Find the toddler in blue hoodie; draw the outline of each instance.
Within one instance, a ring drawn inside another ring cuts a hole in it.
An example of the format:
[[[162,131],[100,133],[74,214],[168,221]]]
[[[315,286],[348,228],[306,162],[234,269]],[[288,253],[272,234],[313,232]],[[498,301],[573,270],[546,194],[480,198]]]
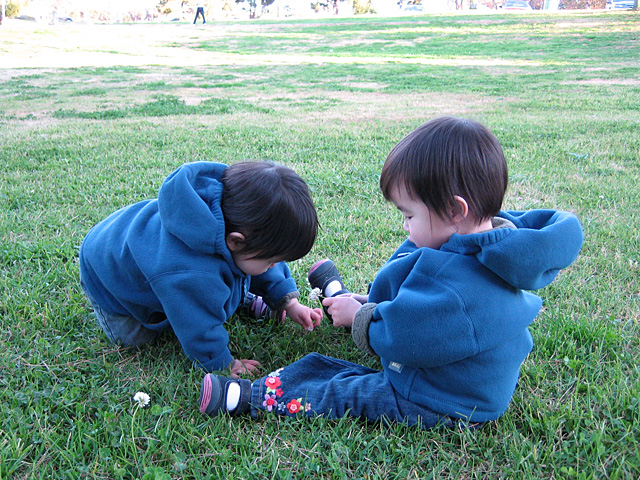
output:
[[[506,162],[499,142],[487,128],[472,120],[444,116],[423,124],[397,144],[386,159],[379,182],[383,196],[400,210],[408,237],[379,271],[365,296],[347,292],[331,260],[319,261],[308,274],[311,285],[321,290],[323,305],[335,326],[350,327],[355,345],[380,359],[382,371],[313,353],[252,383],[210,375],[203,378],[199,410],[211,416],[227,411],[233,415],[248,413],[255,417],[263,410],[290,416],[299,414],[320,415],[335,418],[347,415],[372,421],[383,420],[430,428],[440,425],[476,424],[497,419],[506,411],[515,390],[521,365],[534,345],[528,327],[541,309],[542,299],[529,291],[547,286],[562,268],[569,266],[577,257],[583,241],[582,228],[573,213],[549,210],[518,212],[501,210],[508,179]]]
[[[292,169],[269,162],[242,162],[231,166],[210,162],[196,162],[181,166],[162,183],[157,199],[143,201],[120,209],[92,228],[83,241],[79,254],[81,284],[93,307],[101,327],[112,342],[127,346],[137,346],[154,341],[163,330],[172,329],[188,358],[206,371],[230,370],[232,377],[237,378],[240,373],[255,372],[259,365],[255,360],[233,358],[229,350],[225,321],[245,302],[258,308],[258,316],[266,310],[259,305],[263,300],[277,318],[287,316],[308,330],[319,326],[323,311],[299,304],[297,287],[285,262],[299,259],[309,252],[316,238],[318,223],[315,208],[306,184]]]

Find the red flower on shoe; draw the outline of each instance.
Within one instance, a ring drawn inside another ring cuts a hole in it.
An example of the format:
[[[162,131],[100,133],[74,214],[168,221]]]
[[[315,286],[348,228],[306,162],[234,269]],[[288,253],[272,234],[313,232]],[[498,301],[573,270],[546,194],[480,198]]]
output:
[[[301,406],[302,406],[300,401],[295,399],[293,399],[287,404],[287,407],[288,411],[292,414],[296,414],[300,412],[301,410]]]

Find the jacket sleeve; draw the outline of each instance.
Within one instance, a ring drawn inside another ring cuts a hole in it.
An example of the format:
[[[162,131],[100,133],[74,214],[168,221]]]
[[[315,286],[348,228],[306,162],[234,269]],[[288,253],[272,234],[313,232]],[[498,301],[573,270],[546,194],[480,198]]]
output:
[[[258,276],[251,277],[250,289],[252,293],[263,297],[265,301],[270,308],[275,309],[283,308],[293,298],[297,298],[299,295],[295,281],[292,277],[290,270],[285,262],[280,262],[266,272]]]
[[[152,279],[151,285],[162,304],[167,318],[187,357],[199,367],[209,372],[227,369],[233,359],[228,348],[229,337],[224,325],[228,316],[225,307],[228,303],[231,295],[229,286],[220,275],[197,273],[185,271],[162,275]]]
[[[370,345],[369,333],[369,329],[372,319],[373,313],[377,305],[374,303],[366,303],[357,311],[353,322],[351,331],[353,340],[357,347],[363,351],[372,355],[377,355]]]

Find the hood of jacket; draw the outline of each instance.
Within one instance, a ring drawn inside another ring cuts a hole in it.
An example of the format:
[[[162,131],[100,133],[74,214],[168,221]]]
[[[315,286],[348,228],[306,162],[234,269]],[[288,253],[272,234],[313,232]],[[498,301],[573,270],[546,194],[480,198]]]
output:
[[[537,290],[551,283],[561,269],[565,268],[575,261],[581,248],[584,237],[579,221],[575,215],[566,211],[544,210],[534,210],[526,212],[502,211],[497,218],[508,221],[513,227],[497,228],[487,232],[464,235],[454,234],[440,250],[475,256],[479,262],[516,288],[527,290]]]
[[[176,237],[193,250],[208,254],[217,253],[225,256],[229,254],[225,241],[224,218],[221,206],[221,201],[223,186],[221,178],[228,165],[210,162],[194,162],[183,165],[176,170],[163,182],[158,195],[158,209],[163,227],[172,235]]]

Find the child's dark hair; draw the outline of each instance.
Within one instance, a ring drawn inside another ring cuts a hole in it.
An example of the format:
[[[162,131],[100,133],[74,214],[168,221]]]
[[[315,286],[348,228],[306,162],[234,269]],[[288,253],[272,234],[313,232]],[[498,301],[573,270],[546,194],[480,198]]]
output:
[[[449,219],[451,208],[455,206],[454,195],[466,199],[471,217],[478,223],[497,214],[501,208],[508,181],[507,165],[499,141],[487,128],[474,120],[452,117],[441,117],[430,121],[420,126],[398,143],[389,154],[383,167],[380,180],[380,187],[386,200],[390,201],[392,189],[403,184],[411,197],[419,199],[434,213],[442,219]]]
[[[311,250],[316,238],[318,226],[317,214],[307,186],[303,179],[290,168],[268,161],[241,162],[233,165],[223,172],[222,181],[224,186],[221,205],[225,221],[225,234],[232,232],[241,232],[246,238],[240,252],[246,254],[256,254],[253,258],[264,259],[279,257],[284,261],[292,261],[303,257]]]

